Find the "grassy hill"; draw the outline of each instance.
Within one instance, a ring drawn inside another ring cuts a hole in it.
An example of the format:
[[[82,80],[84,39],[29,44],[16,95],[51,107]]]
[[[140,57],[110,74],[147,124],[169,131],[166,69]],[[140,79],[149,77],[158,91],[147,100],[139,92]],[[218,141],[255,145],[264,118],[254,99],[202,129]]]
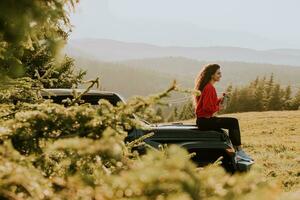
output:
[[[238,118],[240,122],[243,143],[244,147],[255,160],[256,164],[254,166],[261,170],[261,175],[267,179],[279,182],[279,183],[285,191],[296,191],[300,192],[299,187],[300,189],[300,110],[298,111],[279,111],[257,112],[238,113],[222,115],[220,116],[229,116]],[[184,123],[195,123],[195,119],[192,120],[184,121]]]

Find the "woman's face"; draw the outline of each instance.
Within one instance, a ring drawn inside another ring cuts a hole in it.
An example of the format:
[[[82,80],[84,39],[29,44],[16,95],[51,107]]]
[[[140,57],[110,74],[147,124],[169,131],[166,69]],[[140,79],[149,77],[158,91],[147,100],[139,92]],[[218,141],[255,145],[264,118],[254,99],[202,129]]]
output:
[[[220,69],[219,69],[215,72],[216,73],[212,75],[212,80],[217,81],[215,82],[220,81],[221,77],[222,77]]]

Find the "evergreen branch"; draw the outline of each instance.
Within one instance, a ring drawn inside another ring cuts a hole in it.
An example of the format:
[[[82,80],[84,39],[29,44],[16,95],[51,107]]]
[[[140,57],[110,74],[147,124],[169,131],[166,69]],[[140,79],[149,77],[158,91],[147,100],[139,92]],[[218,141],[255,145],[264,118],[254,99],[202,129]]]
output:
[[[96,86],[99,87],[99,77],[98,77],[94,80],[87,81],[91,83],[85,90],[85,91],[81,93],[73,99],[72,100],[70,104],[70,106],[71,106],[75,105],[79,100],[80,102],[80,99],[90,91],[94,86],[94,85],[98,85]]]
[[[126,144],[127,147],[131,149],[132,148],[137,146],[141,146],[138,144],[144,141],[144,140],[154,135],[154,132],[153,132],[146,134],[131,142]]]

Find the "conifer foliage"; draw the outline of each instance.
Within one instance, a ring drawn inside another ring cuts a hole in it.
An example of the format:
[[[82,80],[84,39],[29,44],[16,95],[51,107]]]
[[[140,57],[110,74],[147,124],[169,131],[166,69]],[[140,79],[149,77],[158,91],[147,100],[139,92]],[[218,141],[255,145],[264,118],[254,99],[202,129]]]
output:
[[[279,83],[275,82],[273,74],[272,73],[268,79],[264,77],[262,78],[258,77],[247,85],[242,87],[236,87],[233,89],[231,85],[227,89],[227,93],[229,96],[229,100],[227,108],[222,112],[225,113],[239,112],[256,111],[282,110],[295,110],[299,109],[300,102],[297,96],[299,95],[300,89],[296,91],[297,95],[292,95],[291,85],[289,85],[284,88]]]
[[[6,76],[14,78],[17,77],[29,77],[33,79],[37,79],[45,75],[46,71],[51,68],[51,79],[44,79],[44,87],[70,87],[79,83],[85,73],[81,71],[75,73],[73,59],[60,54],[61,47],[65,44],[68,34],[71,30],[69,18],[69,11],[74,9],[75,4],[79,0],[49,0],[45,1],[33,0],[2,0],[0,3],[0,70],[1,80]]]
[[[227,87],[225,91],[229,99],[226,108],[221,110],[219,114],[228,113],[256,111],[284,110],[296,110],[300,109],[300,89],[294,92],[294,96],[290,85],[283,87],[279,83],[275,82],[273,74],[271,74],[269,78],[263,77],[264,78],[258,77],[247,85],[240,87],[235,87],[231,84]],[[179,110],[178,105],[170,109],[169,114],[161,115],[161,122],[163,121],[174,122],[172,121],[195,119],[195,105],[193,105],[192,101],[188,99]]]
[[[126,103],[118,103],[115,107],[105,100],[100,100],[97,108],[87,104],[79,104],[80,94],[69,101],[69,105],[65,106],[44,100],[40,94],[41,89],[45,87],[59,87],[76,84],[83,74],[77,74],[69,68],[57,68],[56,48],[66,28],[69,24],[68,14],[65,9],[68,5],[74,7],[75,0],[1,0],[0,5],[0,63],[1,71],[0,104],[0,199],[9,200],[58,200],[62,199],[83,200],[148,199],[165,200],[179,199],[186,200],[211,199],[275,199],[278,192],[277,188],[256,175],[254,171],[243,176],[226,174],[222,168],[214,164],[200,171],[190,160],[190,156],[187,151],[174,145],[156,150],[149,147],[147,154],[142,156],[132,150],[134,146],[145,145],[142,139],[128,143],[124,139],[132,129],[148,129],[141,119],[157,120],[157,116],[153,106],[162,104],[161,99],[168,97],[170,93],[178,89],[175,83],[161,93],[145,97],[133,97]],[[67,76],[58,76],[59,72],[66,72]],[[61,81],[69,78],[69,82],[61,83]],[[278,90],[270,91],[277,95]]]

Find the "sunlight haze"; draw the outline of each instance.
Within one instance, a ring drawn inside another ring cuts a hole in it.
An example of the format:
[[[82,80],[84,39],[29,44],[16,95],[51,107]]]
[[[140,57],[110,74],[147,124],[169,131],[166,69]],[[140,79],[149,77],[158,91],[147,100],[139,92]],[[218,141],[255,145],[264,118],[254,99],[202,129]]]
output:
[[[189,46],[193,47],[208,46],[231,46],[258,49],[260,50],[282,48],[296,48],[300,49],[300,27],[296,25],[300,15],[299,9],[300,5],[300,1],[296,0],[251,0],[246,1],[234,0],[212,0],[208,1],[200,0],[191,0],[187,1],[181,0],[113,0],[82,0],[79,5],[75,14],[72,14],[71,19],[74,29],[70,39],[93,38],[97,38],[118,40],[128,42],[137,42],[146,43],[164,46]]]

